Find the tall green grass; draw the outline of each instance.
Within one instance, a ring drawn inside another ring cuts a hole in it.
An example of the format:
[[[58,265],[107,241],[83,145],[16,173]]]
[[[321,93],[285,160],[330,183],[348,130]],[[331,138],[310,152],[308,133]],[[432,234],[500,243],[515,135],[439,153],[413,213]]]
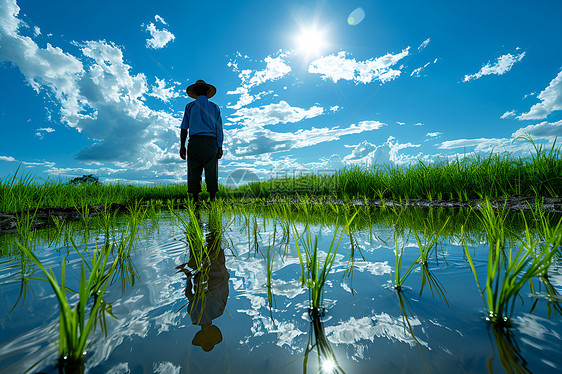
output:
[[[30,174],[16,174],[6,176],[0,180],[0,212],[13,213],[39,208],[68,208],[98,205],[120,204],[125,205],[140,201],[159,200],[164,202],[171,201],[182,203],[187,203],[188,199],[187,188],[186,184],[151,185],[99,184],[91,184],[73,185],[60,179],[43,179],[35,177]]]
[[[539,144],[526,137],[535,149],[529,157],[515,157],[507,153],[493,153],[453,159],[444,158],[430,163],[420,161],[416,164],[404,165],[394,165],[348,166],[329,175],[307,175],[290,178],[275,179],[243,185],[234,190],[221,185],[217,197],[247,196],[269,198],[276,196],[321,196],[347,199],[356,198],[405,200],[403,199],[456,200],[465,201],[471,199],[520,196],[561,197],[562,193],[562,148],[555,143],[549,148]],[[72,207],[111,204],[127,204],[137,201],[172,201],[178,204],[186,204],[189,199],[186,184],[135,185],[113,184],[93,184],[73,185],[62,180],[42,179],[18,172],[0,179],[0,212],[19,212],[37,208]]]
[[[465,201],[471,199],[524,196],[562,197],[562,148],[555,143],[550,148],[534,143],[531,138],[525,137],[534,146],[534,151],[529,157],[515,157],[508,153],[499,153],[479,154],[468,157],[451,159],[445,158],[429,163],[420,161],[416,164],[402,165],[377,164],[369,166],[349,166],[337,171],[332,175],[322,175],[277,179],[241,186],[237,190],[251,190],[253,195],[268,197],[279,195],[300,195],[335,196],[339,198],[354,198],[361,197],[400,200],[406,199],[453,200]]]

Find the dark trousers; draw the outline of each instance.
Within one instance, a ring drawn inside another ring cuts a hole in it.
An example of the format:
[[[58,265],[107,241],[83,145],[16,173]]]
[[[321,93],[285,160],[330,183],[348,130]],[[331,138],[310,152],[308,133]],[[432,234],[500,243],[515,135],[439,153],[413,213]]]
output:
[[[205,180],[208,192],[218,192],[218,159],[216,158],[218,150],[216,138],[199,136],[189,137],[187,151],[187,167],[188,193],[197,193],[201,192],[201,182],[203,170],[205,171]]]

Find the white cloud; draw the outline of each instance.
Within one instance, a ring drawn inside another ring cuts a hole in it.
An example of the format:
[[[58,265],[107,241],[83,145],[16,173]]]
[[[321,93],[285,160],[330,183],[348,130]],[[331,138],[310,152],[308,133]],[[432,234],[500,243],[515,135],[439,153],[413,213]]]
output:
[[[460,139],[445,141],[437,148],[442,149],[450,149],[470,147],[481,147],[483,144],[486,149],[490,147],[498,146],[504,143],[505,139],[487,138],[476,138],[474,139]]]
[[[276,152],[286,151],[293,149],[308,147],[327,142],[339,140],[343,136],[376,130],[386,125],[377,121],[362,121],[357,124],[353,124],[344,128],[337,126],[329,128],[313,128],[305,130],[301,129],[294,132],[275,132],[258,125],[246,125],[239,129],[228,134],[228,147],[232,150],[232,158],[254,156]]]
[[[12,162],[16,162],[17,161],[14,157],[10,156],[0,156],[0,161]]]
[[[2,7],[0,9],[0,28],[5,35],[12,35],[17,34],[18,29],[20,25],[24,23],[16,17],[19,13],[20,9],[15,0],[5,0]]]
[[[181,366],[176,366],[174,365],[170,362],[160,362],[158,363],[153,363],[153,371],[154,373],[163,374],[179,374],[181,371]]]
[[[62,119],[72,125],[81,114],[82,109],[86,106],[78,91],[77,81],[84,74],[83,63],[75,57],[48,43],[46,48],[41,48],[29,37],[19,34],[19,26],[23,24],[17,17],[20,9],[14,1],[7,1],[4,7],[0,8],[0,37],[2,44],[0,51],[0,61],[8,61],[19,68],[26,80],[35,91],[39,93],[41,89],[46,88],[54,93],[55,99],[60,102]]]
[[[285,63],[283,59],[286,55],[282,55],[275,58],[269,56],[264,59],[266,63],[266,68],[263,70],[252,72],[244,71],[246,74],[242,78],[248,82],[248,88],[259,85],[267,81],[271,81],[276,80],[284,76],[290,72],[291,68]]]
[[[505,119],[509,118],[517,116],[516,115],[516,114],[515,110],[511,110],[506,112],[499,118],[504,119]]]
[[[157,83],[151,87],[151,91],[148,95],[159,99],[165,102],[169,102],[169,99],[179,97],[179,94],[176,90],[175,92],[173,87],[166,88],[166,83],[164,79],[155,78]]]
[[[416,123],[412,126],[424,126],[424,124],[422,123],[418,123],[420,122]]]
[[[228,119],[234,123],[241,122],[251,123],[253,125],[274,125],[280,123],[295,123],[308,118],[312,118],[323,114],[323,108],[316,106],[306,109],[291,106],[286,102],[282,100],[277,104],[271,104],[256,108],[241,108],[234,113]]]
[[[375,81],[379,81],[385,83],[396,78],[401,74],[401,70],[394,69],[390,68],[409,54],[409,47],[396,54],[389,53],[383,56],[363,61],[359,61],[347,58],[347,52],[341,51],[334,55],[324,56],[311,62],[308,68],[309,73],[320,74],[323,80],[331,79],[335,84],[339,79],[352,80],[358,83],[369,83]]]
[[[443,133],[439,132],[429,132],[431,133],[427,133],[426,136],[427,137],[437,137]]]
[[[52,127],[49,127],[45,128],[38,128],[36,131],[35,135],[41,139],[43,139],[44,133],[50,133],[55,132],[55,129],[51,128]]]
[[[167,44],[175,39],[175,36],[171,32],[166,29],[158,30],[152,21],[150,24],[146,26],[146,30],[151,34],[151,38],[146,40],[146,47],[152,49],[159,49],[163,48]]]
[[[276,57],[268,56],[263,60],[266,64],[265,68],[261,70],[256,70],[246,69],[239,71],[237,61],[229,61],[228,66],[232,68],[235,72],[239,72],[238,76],[241,80],[241,86],[232,91],[227,92],[228,95],[241,95],[236,104],[228,106],[229,108],[237,110],[247,105],[260,98],[260,94],[256,95],[252,95],[248,92],[253,88],[269,81],[274,81],[282,78],[291,72],[291,67],[286,63],[285,58],[289,56],[289,52],[282,52]]]
[[[159,15],[155,15],[155,21],[158,22],[163,23],[161,24],[167,25],[167,24],[164,19],[160,16]]]
[[[516,55],[507,54],[500,56],[492,65],[490,62],[483,66],[480,71],[474,74],[470,75],[466,75],[462,81],[467,82],[473,79],[478,79],[485,75],[489,75],[493,74],[502,75],[507,72],[512,68],[515,63],[520,61],[525,57],[525,52],[520,53],[522,54]]]
[[[430,63],[431,62],[427,62],[424,66],[414,69],[410,75],[411,76],[420,77],[421,75],[420,76],[421,71],[427,67]]]
[[[418,48],[418,51],[420,51],[424,49],[429,43],[430,42],[430,38],[427,39],[423,42],[422,42]]]
[[[535,125],[531,125],[521,128],[516,131],[508,138],[488,138],[460,139],[445,141],[437,148],[444,149],[448,149],[465,148],[472,149],[476,152],[490,153],[491,152],[508,152],[514,156],[523,156],[534,152],[533,146],[528,142],[519,138],[527,134],[537,143],[541,144],[545,142],[551,146],[553,145],[557,137],[562,139],[562,120],[554,123],[543,122]]]
[[[555,138],[562,139],[562,120],[554,123],[542,122],[535,125],[530,125],[523,128],[519,129],[512,134],[512,138],[516,138],[523,135],[528,134],[533,140],[540,139],[549,139],[553,141]]]
[[[418,344],[428,348],[428,343],[420,339],[420,334],[416,334],[417,342],[411,335],[404,319],[400,317],[392,317],[384,312],[370,317],[364,317],[357,319],[351,316],[349,320],[340,322],[334,326],[326,326],[325,331],[329,341],[335,344],[345,344],[354,347],[359,346],[358,342],[363,340],[372,341],[378,338],[385,338],[393,342],[399,342],[406,343],[413,347]],[[413,328],[421,326],[420,319],[411,316],[408,321],[409,325]],[[353,357],[357,359],[362,357],[362,352],[360,348],[353,352]]]
[[[34,36],[37,36],[41,34],[40,28],[38,26],[34,26],[33,30],[34,34]]]
[[[348,164],[371,165],[376,163],[381,164],[402,164],[407,162],[402,155],[399,155],[399,151],[403,149],[420,147],[420,144],[404,143],[400,143],[391,135],[382,145],[377,146],[366,141],[350,147],[354,147],[353,151],[348,155],[343,158],[343,162]]]
[[[552,111],[562,110],[562,71],[560,71],[556,77],[550,82],[549,86],[544,89],[537,97],[542,101],[532,106],[529,112],[522,114],[517,118],[521,120],[540,119],[546,118]]]
[[[37,131],[43,131],[49,133],[55,132],[55,129],[51,128],[52,127],[48,127],[46,128],[38,128]]]
[[[117,166],[117,171],[94,169],[109,175],[119,173],[125,179],[152,179],[160,177],[164,180],[177,181],[184,173],[183,168],[178,167],[181,160],[177,159],[177,163],[170,162],[169,156],[178,139],[177,127],[181,119],[169,113],[150,109],[144,101],[148,92],[147,80],[144,74],[133,74],[131,66],[124,63],[122,50],[113,44],[103,41],[88,41],[78,45],[82,54],[81,59],[49,44],[41,49],[30,37],[19,35],[19,28],[22,22],[17,19],[19,8],[14,1],[8,1],[5,7],[0,8],[0,36],[2,43],[0,50],[0,61],[9,61],[21,71],[27,81],[37,92],[46,91],[59,103],[62,122],[94,139],[91,146],[81,150],[76,156],[79,161],[92,163],[111,162]],[[53,163],[26,163],[27,166],[42,166],[48,168],[47,172],[65,176],[72,171],[55,168]],[[48,130],[37,131],[40,135]]]

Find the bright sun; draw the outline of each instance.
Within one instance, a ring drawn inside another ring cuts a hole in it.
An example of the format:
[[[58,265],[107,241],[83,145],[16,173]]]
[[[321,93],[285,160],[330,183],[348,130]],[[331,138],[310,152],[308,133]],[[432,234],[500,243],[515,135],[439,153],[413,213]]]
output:
[[[302,54],[306,56],[317,55],[321,53],[327,46],[326,35],[325,31],[317,28],[311,27],[313,28],[302,28],[299,34],[295,36],[295,42],[297,46],[297,51]]]

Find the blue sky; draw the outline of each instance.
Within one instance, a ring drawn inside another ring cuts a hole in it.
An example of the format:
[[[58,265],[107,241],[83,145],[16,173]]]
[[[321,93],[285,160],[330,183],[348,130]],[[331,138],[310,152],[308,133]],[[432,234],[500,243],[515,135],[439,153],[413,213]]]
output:
[[[221,183],[236,169],[250,169],[263,178],[336,169],[346,165],[405,164],[475,153],[510,152],[520,157],[529,154],[530,144],[515,138],[528,132],[539,143],[550,144],[562,133],[562,3],[558,1],[436,2],[404,1],[164,1],[98,1],[94,3],[60,0],[47,2],[0,0],[0,80],[2,88],[0,107],[0,178],[15,172],[19,165],[25,171],[42,178],[69,178],[93,173],[106,182],[165,183],[185,181],[185,165],[179,157],[179,125],[188,99],[184,88],[201,78],[218,87],[213,101],[220,106],[225,126],[225,154],[220,164]]]

